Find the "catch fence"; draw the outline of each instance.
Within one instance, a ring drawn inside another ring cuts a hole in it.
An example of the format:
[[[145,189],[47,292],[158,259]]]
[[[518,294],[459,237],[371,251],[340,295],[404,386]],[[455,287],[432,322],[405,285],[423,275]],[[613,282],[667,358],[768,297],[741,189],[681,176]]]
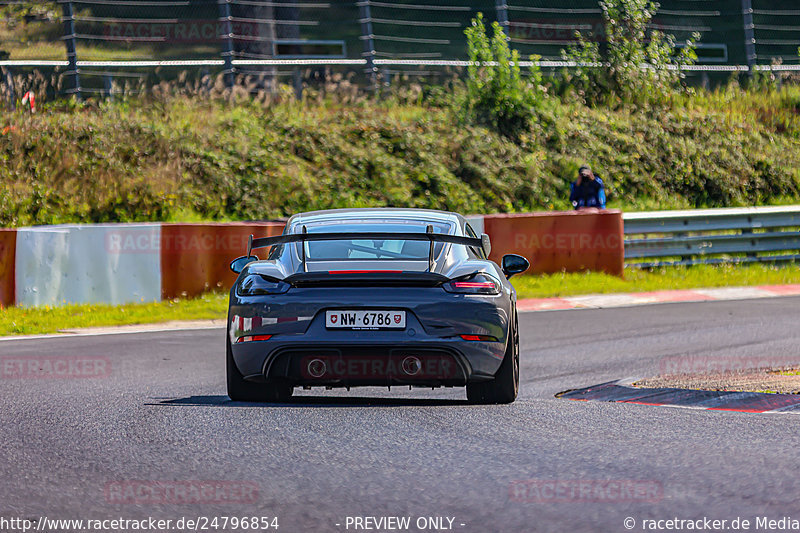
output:
[[[479,12],[490,22],[498,21],[523,59],[538,55],[536,63],[548,70],[571,66],[562,60],[562,52],[575,42],[576,30],[603,45],[603,20],[597,0],[444,0],[426,4],[415,0],[73,0],[44,1],[0,0],[0,64],[5,92],[18,97],[37,82],[52,86],[45,96],[129,93],[165,80],[176,79],[185,70],[208,85],[219,77],[227,88],[239,84],[252,91],[273,90],[279,82],[288,82],[300,91],[302,87],[335,71],[357,83],[373,88],[397,80],[425,80],[433,83],[462,72],[468,55],[464,30]],[[691,75],[800,69],[800,11],[791,0],[663,0],[649,27],[674,35],[679,44],[699,32],[698,63],[688,70]]]

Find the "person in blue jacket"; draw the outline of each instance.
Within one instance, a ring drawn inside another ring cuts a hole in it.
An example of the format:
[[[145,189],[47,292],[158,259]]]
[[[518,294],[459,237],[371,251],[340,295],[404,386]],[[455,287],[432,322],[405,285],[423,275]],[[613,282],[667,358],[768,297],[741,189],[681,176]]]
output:
[[[597,208],[604,209],[606,205],[606,199],[603,181],[596,175],[592,171],[589,166],[584,165],[580,167],[578,174],[578,179],[570,184],[570,200],[575,210],[579,209],[592,207]]]

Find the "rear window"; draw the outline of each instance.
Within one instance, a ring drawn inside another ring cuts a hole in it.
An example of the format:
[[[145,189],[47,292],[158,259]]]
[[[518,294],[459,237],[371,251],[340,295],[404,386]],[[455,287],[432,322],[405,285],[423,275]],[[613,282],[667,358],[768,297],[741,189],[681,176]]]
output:
[[[304,243],[306,260],[311,261],[356,260],[427,260],[429,255],[430,241],[399,239],[384,240],[366,239],[349,239],[333,241],[313,241]],[[379,232],[384,233],[425,233],[428,225],[432,226],[434,233],[450,233],[451,224],[438,222],[404,221],[353,223],[349,221],[345,223],[339,222],[322,223],[306,226],[308,233],[352,232],[357,233]],[[434,256],[438,256],[445,243],[434,243]]]

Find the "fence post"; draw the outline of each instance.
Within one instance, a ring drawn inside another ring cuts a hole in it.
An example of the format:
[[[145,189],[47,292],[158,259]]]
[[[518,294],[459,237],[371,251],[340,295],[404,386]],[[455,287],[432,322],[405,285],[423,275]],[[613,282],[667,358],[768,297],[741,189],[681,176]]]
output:
[[[113,100],[113,79],[112,74],[107,72],[103,74],[104,89],[105,95],[109,100]]]
[[[72,0],[68,0],[62,3],[62,8],[64,19],[64,36],[67,52],[67,57],[69,65],[69,71],[72,75],[73,81],[73,89],[76,99],[81,100],[81,91],[79,73],[77,64],[76,41],[76,37],[73,12]]]
[[[16,98],[14,84],[13,75],[9,67],[4,67],[3,69],[4,79],[5,83],[8,88],[8,93],[10,104],[11,111],[16,109]]]
[[[495,4],[496,8],[496,12],[497,20],[507,37],[509,36],[509,29],[508,6],[505,0],[496,0]]]
[[[364,56],[366,60],[366,71],[370,87],[374,92],[377,88],[377,72],[374,63],[374,58],[376,54],[374,43],[372,22],[370,0],[363,0],[358,2],[360,13],[360,19],[362,34],[361,38],[364,42]]]
[[[302,100],[303,90],[303,78],[302,73],[299,68],[293,69],[292,75],[293,87],[295,94],[296,100]]]
[[[219,8],[223,34],[221,37],[223,42],[223,46],[224,74],[225,81],[228,88],[232,89],[235,81],[234,74],[234,70],[232,62],[233,58],[233,34],[231,16],[230,0],[219,0]]]
[[[756,61],[755,41],[754,32],[753,12],[752,5],[752,0],[741,0],[743,20],[744,38],[746,61],[749,70],[749,74],[753,75],[753,67]]]
[[[390,67],[386,66],[382,69],[382,79],[383,85],[387,88],[391,86],[391,72]]]

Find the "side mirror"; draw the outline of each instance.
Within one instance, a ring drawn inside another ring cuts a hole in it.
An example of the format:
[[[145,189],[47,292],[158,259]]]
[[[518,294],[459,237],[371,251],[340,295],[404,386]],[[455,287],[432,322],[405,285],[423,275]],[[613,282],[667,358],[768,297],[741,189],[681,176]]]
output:
[[[243,270],[245,266],[251,262],[259,260],[257,256],[242,256],[233,260],[230,264],[230,268],[233,272],[238,274]]]
[[[482,248],[486,256],[489,257],[491,250],[491,244],[490,239],[488,234],[482,233],[480,237],[481,241]]]
[[[507,279],[516,274],[520,274],[528,269],[530,265],[529,261],[525,258],[519,255],[513,254],[507,254],[502,257],[502,269]]]

